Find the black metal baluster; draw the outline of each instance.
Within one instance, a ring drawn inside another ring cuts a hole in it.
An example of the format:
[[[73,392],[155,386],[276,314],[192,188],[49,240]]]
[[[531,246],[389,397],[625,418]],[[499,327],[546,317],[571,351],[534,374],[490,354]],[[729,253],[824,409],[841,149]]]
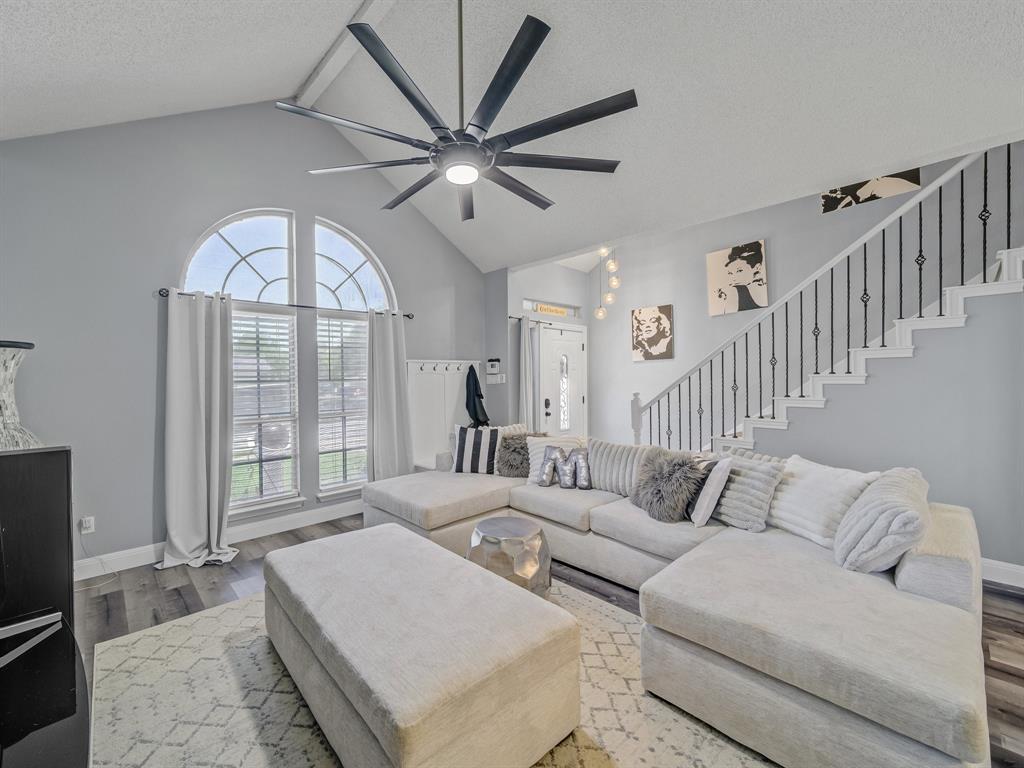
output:
[[[1011,221],[1012,207],[1011,184],[1011,145],[1007,143],[1006,148],[1007,152],[1006,165],[1006,207],[1007,211],[1006,220],[1006,250],[1011,249]]]
[[[698,419],[698,449],[703,451],[703,443],[702,420],[704,410],[702,404],[702,366],[698,370],[698,407],[697,411]]]
[[[943,200],[943,189],[940,185],[938,192],[938,271],[939,303],[938,316],[944,316],[943,299]]]
[[[784,355],[785,359],[784,370],[784,397],[790,397],[789,378],[790,361],[789,348],[789,313],[788,308],[789,304],[787,300],[784,306]]]
[[[776,391],[776,368],[778,361],[776,356],[775,337],[775,321],[773,312],[770,317],[771,319],[771,351],[772,355],[770,359],[772,385],[771,390],[772,397],[771,402],[771,417],[774,421],[776,417],[775,401]]]
[[[886,231],[884,227],[882,231],[881,260],[881,347],[885,349],[886,345],[885,335],[886,333],[886,322],[885,318],[886,302]]]
[[[745,332],[744,337],[744,347],[745,377],[744,389],[745,393],[745,419],[750,417],[749,408],[749,332]]]
[[[667,416],[666,421],[666,432],[667,448],[671,449],[672,445],[671,440],[672,435],[671,424],[671,390],[666,395]]]
[[[804,393],[803,381],[804,377],[804,349],[803,336],[804,322],[803,299],[803,291],[799,291],[799,327],[798,336],[799,358],[799,397],[804,398]]]
[[[983,161],[983,206],[978,216],[982,223],[982,282],[987,284],[987,222],[991,216],[991,212],[988,208],[988,152],[985,151]]]
[[[737,438],[737,418],[738,414],[737,409],[737,394],[738,390],[737,379],[737,359],[736,344],[734,340],[732,345],[733,367],[733,380],[732,385],[734,421],[733,438]]]
[[[863,305],[864,322],[863,335],[863,347],[868,348],[868,305],[870,298],[867,288],[868,270],[868,264],[867,243],[865,242],[863,246],[863,292],[860,298]]]
[[[662,432],[661,409],[661,401],[660,398],[657,402],[657,411],[659,432],[658,445],[661,446]]]
[[[760,419],[763,415],[763,377],[762,354],[762,325],[759,321],[758,328],[758,409],[757,414]]]
[[[721,390],[720,394],[721,422],[721,437],[725,437],[726,424],[725,421],[725,375],[724,348],[721,352],[720,379]]]
[[[904,267],[903,222],[903,217],[901,216],[898,222],[899,227],[898,232],[898,302],[898,319],[903,319],[904,315],[903,301],[904,291]]]
[[[962,287],[965,283],[965,213],[964,188],[964,172],[962,169],[959,174],[960,178],[960,284]]]
[[[692,452],[693,446],[692,423],[693,410],[692,409],[692,375],[687,377],[688,387],[688,407],[687,411],[688,415],[688,447]]]
[[[919,247],[918,255],[914,260],[918,267],[918,287],[919,309],[918,318],[923,317],[923,266],[926,261],[923,251],[923,204],[919,201],[918,208],[918,225]]]
[[[834,267],[832,267],[829,274],[830,278],[830,313],[829,348],[830,368],[829,373],[834,375],[834,284]]]
[[[676,414],[676,421],[679,428],[679,436],[675,438],[679,445],[679,450],[683,451],[683,383],[679,382],[676,386],[676,403],[678,414]]]
[[[851,324],[851,257],[848,255],[846,259],[846,347],[847,353],[846,360],[847,364],[846,373],[851,374],[850,364]]]
[[[814,326],[811,333],[814,337],[814,348],[815,368],[814,373],[819,375],[819,343],[820,329],[818,321],[818,280],[816,279],[814,283]]]
[[[709,359],[709,443],[713,448],[714,426],[713,418],[714,414],[713,357]]]

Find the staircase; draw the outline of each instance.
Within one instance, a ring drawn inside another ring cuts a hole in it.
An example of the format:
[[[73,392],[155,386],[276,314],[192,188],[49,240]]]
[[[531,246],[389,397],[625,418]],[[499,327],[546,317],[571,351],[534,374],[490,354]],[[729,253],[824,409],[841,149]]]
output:
[[[750,323],[647,402],[634,393],[631,405],[634,441],[685,451],[736,447],[756,449],[759,430],[786,430],[798,409],[826,409],[830,386],[869,386],[868,359],[914,357],[914,331],[963,327],[967,322],[965,299],[1002,294],[1024,294],[1024,247],[1013,238],[1012,205],[1023,195],[1012,175],[1012,159],[1020,153],[1019,143],[964,157],[861,237],[765,310],[758,313]]]

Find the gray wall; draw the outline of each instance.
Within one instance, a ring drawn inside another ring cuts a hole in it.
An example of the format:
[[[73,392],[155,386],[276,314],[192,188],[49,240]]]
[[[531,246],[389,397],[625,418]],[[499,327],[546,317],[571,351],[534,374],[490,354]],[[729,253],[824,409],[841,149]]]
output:
[[[178,285],[188,250],[207,227],[229,214],[250,208],[275,207],[295,211],[298,252],[312,249],[312,221],[319,214],[348,228],[368,244],[387,268],[402,308],[417,316],[406,324],[409,357],[478,358],[483,350],[483,275],[409,204],[391,213],[379,209],[396,191],[376,172],[312,178],[304,170],[364,159],[332,127],[276,111],[270,104],[257,104],[0,143],[0,337],[34,341],[39,346],[24,363],[17,387],[23,422],[49,444],[70,444],[74,450],[75,516],[95,515],[98,527],[75,557],[107,553],[163,540],[165,533],[161,501],[162,301],[154,297],[157,287]],[[303,450],[315,450],[316,426],[308,418],[299,424]],[[315,477],[303,477],[301,494],[315,500]],[[300,397],[315,397],[315,381],[300,382]],[[300,352],[300,367],[314,350],[308,343]],[[299,301],[310,303],[311,295],[299,292]]]
[[[1019,335],[1024,325],[1024,297],[1017,294],[968,299],[966,327],[914,333],[915,356],[911,359],[870,360],[868,385],[827,387],[828,404],[824,410],[788,410],[789,428],[785,431],[757,430],[756,451],[784,456],[796,453],[813,460],[867,471],[899,466],[918,467],[930,483],[929,499],[973,508],[985,557],[1024,565],[1024,399],[1020,385],[1024,378],[1024,346]]]

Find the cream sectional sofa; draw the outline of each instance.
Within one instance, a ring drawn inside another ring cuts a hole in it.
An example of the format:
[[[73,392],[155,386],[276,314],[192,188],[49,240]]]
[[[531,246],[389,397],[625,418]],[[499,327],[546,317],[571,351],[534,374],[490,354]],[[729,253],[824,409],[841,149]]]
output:
[[[972,515],[966,508],[932,504],[927,536],[890,573],[868,574],[844,570],[835,564],[831,550],[777,529],[751,533],[712,522],[704,527],[656,522],[626,498],[645,448],[614,445],[614,451],[591,450],[594,490],[585,491],[536,486],[521,479],[434,471],[369,483],[363,491],[364,524],[397,523],[462,555],[477,520],[494,515],[523,515],[541,524],[554,558],[639,591],[643,619],[642,672],[645,688],[784,766],[826,768],[985,766],[990,763],[981,643],[981,558]]]

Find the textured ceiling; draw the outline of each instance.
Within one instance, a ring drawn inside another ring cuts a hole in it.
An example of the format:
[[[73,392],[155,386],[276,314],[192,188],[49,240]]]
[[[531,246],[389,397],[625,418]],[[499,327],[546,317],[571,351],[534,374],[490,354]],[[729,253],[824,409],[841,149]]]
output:
[[[0,139],[40,134],[272,99],[296,92],[360,5],[360,0],[303,0],[302,4],[281,0],[0,0]]]
[[[520,151],[615,158],[624,161],[614,175],[513,168],[512,173],[557,202],[545,213],[487,182],[476,184],[476,220],[459,221],[455,192],[446,181],[436,182],[410,200],[458,247],[485,271],[583,251],[632,233],[674,229],[817,192],[834,185],[943,158],[1024,133],[1024,3],[1009,0],[980,3],[904,0],[750,2],[617,0],[465,0],[466,113],[470,115],[526,13],[537,15],[553,29],[493,127],[496,133],[632,87],[638,94],[640,108],[521,146]],[[401,0],[376,29],[435,106],[454,125],[457,121],[455,0]],[[428,128],[364,52],[358,52],[316,105],[325,111],[428,139]],[[398,144],[347,131],[348,138],[371,160],[416,155]],[[401,189],[423,175],[422,167],[385,170],[385,175]]]

